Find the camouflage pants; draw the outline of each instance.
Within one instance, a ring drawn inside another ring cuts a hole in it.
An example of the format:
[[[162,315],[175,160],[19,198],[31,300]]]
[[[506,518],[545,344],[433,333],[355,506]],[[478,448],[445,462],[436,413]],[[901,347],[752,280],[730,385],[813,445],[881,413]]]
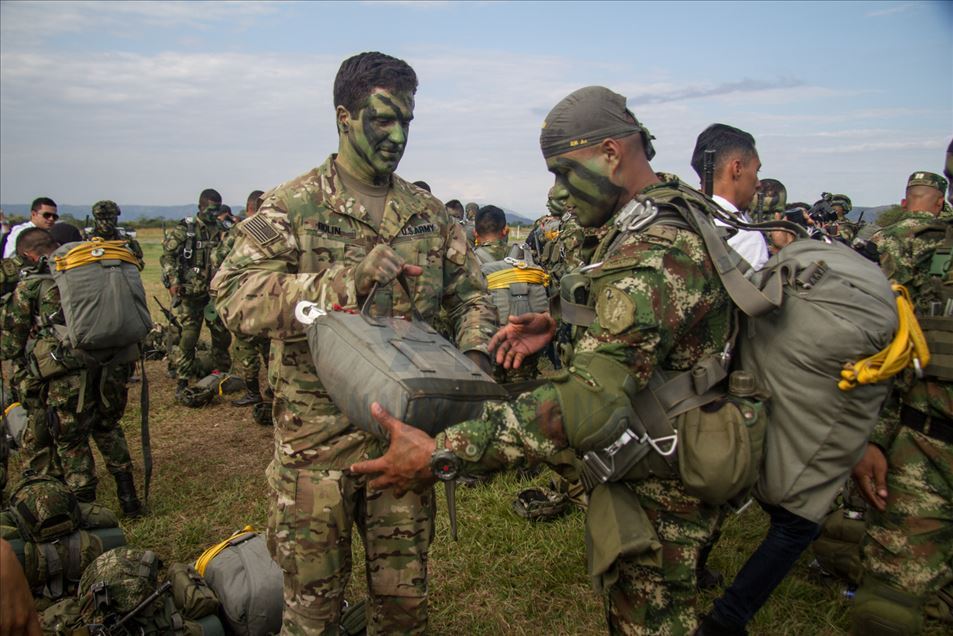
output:
[[[273,491],[269,514],[268,541],[271,554],[284,572],[284,607],[282,635],[338,634],[345,591],[352,569],[351,548],[352,527],[356,526],[365,546],[369,596],[367,634],[420,634],[427,630],[427,554],[433,531],[433,489],[428,487],[421,495],[410,492],[396,498],[392,491],[368,491],[365,478],[356,479],[339,470],[273,469],[269,471]]]
[[[25,375],[19,383],[19,393],[22,404],[28,413],[28,424],[22,435],[20,453],[24,469],[29,469],[38,474],[50,475],[59,478],[64,476],[50,428],[51,413],[47,408],[47,401],[45,397],[47,383]]]
[[[270,339],[247,336],[235,333],[234,338],[234,345],[232,355],[236,373],[245,381],[246,385],[259,379],[262,360],[267,363],[270,347]]]
[[[607,591],[606,606],[610,634],[638,635],[667,634],[674,636],[692,634],[697,627],[696,604],[697,596],[695,570],[699,552],[714,530],[718,516],[718,508],[706,505],[696,498],[687,494],[679,481],[651,478],[633,484],[632,489],[653,526],[661,545],[661,567],[645,565],[638,555],[617,560],[616,564],[618,579]]]
[[[119,422],[125,410],[127,399],[127,386],[130,370],[127,364],[102,369],[74,372],[49,380],[48,404],[53,413],[52,433],[67,485],[80,498],[94,498],[97,482],[94,458],[89,445],[89,436],[93,438],[102,455],[111,474],[131,471],[132,465],[129,450]]]
[[[180,337],[170,353],[170,362],[179,380],[189,380],[195,377],[195,363],[196,349],[203,321],[210,332],[213,360],[217,369],[228,370],[231,365],[228,349],[231,343],[231,335],[218,317],[210,321],[204,314],[209,301],[208,294],[199,296],[184,296],[179,298],[172,308],[181,326]]]
[[[868,510],[868,529],[863,551],[866,574],[858,596],[876,581],[868,581],[869,577],[924,600],[953,580],[953,445],[929,437],[907,427],[902,427],[888,452],[889,468],[887,486],[889,494],[886,511],[881,513],[872,507]]]

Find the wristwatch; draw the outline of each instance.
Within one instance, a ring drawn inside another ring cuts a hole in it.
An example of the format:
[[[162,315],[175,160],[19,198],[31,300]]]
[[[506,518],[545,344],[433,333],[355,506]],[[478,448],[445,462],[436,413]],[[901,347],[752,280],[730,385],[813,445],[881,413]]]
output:
[[[431,456],[430,463],[430,467],[434,476],[439,480],[444,481],[450,481],[456,478],[460,471],[460,460],[451,450],[444,447],[444,443],[445,436],[439,434],[436,439],[437,443],[437,447]]]

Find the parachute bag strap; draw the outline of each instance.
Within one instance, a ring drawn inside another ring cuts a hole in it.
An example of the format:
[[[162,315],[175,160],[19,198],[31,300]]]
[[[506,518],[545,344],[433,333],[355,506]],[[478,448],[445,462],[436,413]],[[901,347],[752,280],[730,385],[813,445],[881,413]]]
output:
[[[688,205],[695,228],[701,237],[723,285],[735,304],[746,314],[753,317],[763,315],[779,307],[782,301],[781,285],[774,286],[766,293],[746,278],[739,268],[742,258],[728,247],[727,243],[718,235],[713,223],[693,206]]]
[[[88,375],[88,369],[84,366],[80,371],[80,390],[76,409],[76,413],[79,414],[83,412],[86,403],[86,399]]]
[[[209,548],[202,553],[196,561],[194,566],[196,570],[200,575],[204,576],[209,563],[221,552],[227,548],[233,545],[233,541],[240,539],[249,535],[254,536],[255,532],[251,525],[246,525],[243,529],[238,531],[228,538]]]
[[[44,596],[53,599],[58,599],[63,595],[64,579],[63,563],[55,546],[58,540],[37,544],[46,561],[46,570],[48,575],[48,579],[44,591]]]
[[[631,399],[632,407],[639,425],[645,431],[646,441],[666,462],[672,469],[676,471],[677,455],[677,433],[672,426],[667,413],[655,395],[653,387],[661,386],[664,382],[664,378],[657,369],[647,386],[635,394]],[[663,448],[658,445],[669,444]]]
[[[79,582],[83,571],[82,565],[81,538],[81,531],[77,530],[66,538],[67,544],[68,558],[66,570],[66,580],[70,582]]]
[[[143,456],[144,482],[144,505],[147,506],[148,502],[153,466],[153,462],[151,450],[151,441],[149,429],[149,409],[150,405],[149,396],[149,386],[147,378],[144,358],[140,347],[141,388],[140,392],[141,430],[141,441]]]

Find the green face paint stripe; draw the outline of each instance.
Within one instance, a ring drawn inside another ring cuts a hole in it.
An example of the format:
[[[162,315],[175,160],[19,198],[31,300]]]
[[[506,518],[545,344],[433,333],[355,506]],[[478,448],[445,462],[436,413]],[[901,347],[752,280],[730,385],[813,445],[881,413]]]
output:
[[[563,183],[564,187],[569,191],[571,197],[591,205],[598,205],[600,199],[574,186],[570,181],[569,174],[573,173],[574,180],[591,183],[597,192],[611,193],[618,196],[622,189],[611,183],[607,177],[600,175],[589,169],[579,162],[571,159],[559,158],[552,163],[555,168],[565,169],[565,173],[556,173]]]

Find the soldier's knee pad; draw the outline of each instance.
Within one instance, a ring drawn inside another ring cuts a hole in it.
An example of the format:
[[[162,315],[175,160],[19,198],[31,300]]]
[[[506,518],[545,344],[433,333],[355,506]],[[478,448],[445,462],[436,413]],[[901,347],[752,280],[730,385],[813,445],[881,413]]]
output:
[[[916,596],[886,584],[868,575],[854,598],[855,606],[852,616],[852,633],[856,636],[906,636],[920,633],[923,625],[922,599]]]

